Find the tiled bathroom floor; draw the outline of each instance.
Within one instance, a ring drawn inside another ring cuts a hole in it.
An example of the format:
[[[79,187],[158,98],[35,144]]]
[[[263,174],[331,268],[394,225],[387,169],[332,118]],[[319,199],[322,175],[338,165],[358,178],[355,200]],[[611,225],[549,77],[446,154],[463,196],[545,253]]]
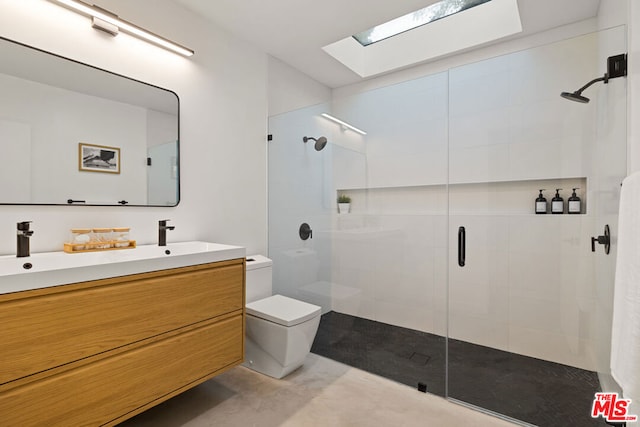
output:
[[[271,427],[279,426],[290,427],[320,426],[325,427],[398,427],[402,426],[431,427],[463,426],[486,427],[505,427],[514,426],[507,422],[447,401],[437,396],[421,393],[412,388],[317,355],[309,354],[303,367],[281,380],[276,380],[242,367],[237,367],[122,423],[121,427],[176,427],[180,426],[197,427],[246,427],[250,426]]]
[[[599,385],[596,373],[568,366],[450,339],[449,356],[449,396],[459,400],[543,427],[570,426],[582,427],[607,425],[602,419],[591,419],[590,414],[592,402]],[[445,341],[443,337],[334,312],[323,314],[312,352],[417,388],[419,382],[426,384],[428,391],[441,396],[445,395]]]

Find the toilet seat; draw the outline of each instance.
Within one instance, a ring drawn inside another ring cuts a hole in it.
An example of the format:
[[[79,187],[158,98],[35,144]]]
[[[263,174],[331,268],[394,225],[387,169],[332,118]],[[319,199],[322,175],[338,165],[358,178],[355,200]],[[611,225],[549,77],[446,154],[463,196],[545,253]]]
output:
[[[321,311],[321,307],[280,295],[274,295],[263,299],[246,304],[246,313],[248,314],[286,327],[293,326],[303,323],[319,315]]]

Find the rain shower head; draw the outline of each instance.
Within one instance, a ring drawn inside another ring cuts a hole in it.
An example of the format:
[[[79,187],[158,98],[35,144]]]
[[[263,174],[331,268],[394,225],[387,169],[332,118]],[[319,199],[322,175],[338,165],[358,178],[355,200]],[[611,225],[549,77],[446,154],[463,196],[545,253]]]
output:
[[[577,92],[563,92],[561,93],[561,97],[562,97],[569,100],[582,103],[587,103],[591,100],[590,99],[581,95],[576,91]]]
[[[609,79],[618,77],[627,76],[627,54],[619,54],[621,55],[612,56],[607,59],[607,72],[604,76],[592,80],[579,89],[574,92],[562,92],[560,97],[573,101],[581,103],[588,103],[590,99],[582,95],[582,92],[595,83],[602,81],[606,84],[608,83]]]
[[[308,140],[312,140],[316,142],[315,143],[314,147],[316,151],[320,151],[326,146],[327,142],[327,138],[323,136],[320,137],[316,139],[317,138],[311,137],[305,137],[307,136],[303,137],[303,141],[305,144]]]
[[[607,73],[603,77],[597,78],[589,82],[581,88],[574,92],[562,92],[560,97],[573,101],[581,103],[589,103],[590,99],[582,95],[583,91],[593,84],[600,81],[604,81],[605,85],[607,83],[609,78]]]

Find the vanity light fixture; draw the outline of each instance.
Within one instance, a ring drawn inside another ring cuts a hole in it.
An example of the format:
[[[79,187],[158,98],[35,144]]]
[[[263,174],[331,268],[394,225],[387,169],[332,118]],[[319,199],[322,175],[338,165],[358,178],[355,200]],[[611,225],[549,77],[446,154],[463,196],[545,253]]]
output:
[[[344,127],[356,132],[362,135],[368,134],[364,131],[345,122],[341,120],[326,113],[323,113],[320,115],[327,119],[337,123],[343,126]]]
[[[94,5],[90,5],[79,0],[51,0],[80,13],[86,15],[91,16],[93,20],[92,26],[97,29],[104,31],[115,36],[120,31],[124,32],[142,39],[174,52],[188,57],[193,55],[194,51],[146,30],[122,19],[116,15],[99,7]]]

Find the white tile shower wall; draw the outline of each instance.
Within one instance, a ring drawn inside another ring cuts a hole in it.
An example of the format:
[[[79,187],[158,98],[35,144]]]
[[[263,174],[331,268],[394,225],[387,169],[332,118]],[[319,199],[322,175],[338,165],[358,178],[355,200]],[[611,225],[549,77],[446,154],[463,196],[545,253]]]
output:
[[[352,149],[338,145],[333,145],[333,179],[343,185],[342,189],[357,188],[368,188],[366,177],[367,163],[366,154],[358,150]]]
[[[445,332],[442,316],[444,311],[445,293],[436,286],[436,277],[441,277],[437,254],[443,249],[433,246],[438,232],[446,222],[446,216],[427,216],[379,215],[372,218],[361,216],[362,227],[341,229],[341,217],[334,227],[332,243],[332,282],[352,289],[358,297],[346,302],[334,302],[334,310],[345,313],[418,330],[436,331],[441,334]]]
[[[331,111],[338,117],[363,129],[368,132],[366,138],[367,172],[366,179],[369,187],[391,187],[446,183],[447,129],[447,73],[440,73],[396,85],[367,92],[357,96],[334,99]],[[336,188],[343,188],[340,183]]]
[[[334,165],[343,165],[334,169],[334,188],[356,190],[346,192],[352,199],[352,214],[334,217],[334,234],[332,254],[332,282],[353,289],[358,298],[351,298],[348,303],[334,301],[334,310],[387,323],[444,335],[446,331],[446,290],[441,279],[446,277],[446,253],[441,253],[446,246],[446,190],[443,184],[419,193],[419,199],[411,186],[446,183],[447,129],[447,73],[443,73],[368,92],[358,96],[333,99],[332,113],[366,131],[364,167],[358,157],[357,169],[350,166],[340,151],[334,151]],[[373,193],[360,189],[377,188]],[[345,170],[351,171],[345,181]]]
[[[449,333],[451,337],[470,342],[478,343],[505,350],[509,349],[508,335],[509,279],[509,266],[507,261],[509,228],[504,225],[508,217],[494,216],[467,216],[451,215],[450,220],[452,238],[451,242],[457,242],[457,227],[464,224],[467,235],[467,258],[465,268],[460,268],[457,264],[457,245],[451,245],[449,252],[450,259],[454,263],[449,270],[449,303],[450,317]]]
[[[449,81],[441,74],[334,100],[334,111],[369,131],[366,139],[366,186],[356,189],[334,172],[334,186],[352,196],[352,214],[334,216],[333,227],[340,238],[333,239],[333,283],[354,287],[362,294],[349,306],[340,307],[347,313],[443,335],[446,316],[446,283],[449,278],[449,335],[456,338],[595,371],[596,287],[594,256],[590,251],[590,237],[595,235],[595,197],[602,197],[600,185],[611,191],[612,183],[598,184],[598,159],[615,165],[625,157],[617,150],[601,154],[596,147],[618,146],[621,138],[612,121],[601,122],[600,98],[624,99],[615,80],[588,93],[599,101],[584,105],[569,103],[558,96],[562,90],[573,90],[601,73],[606,56],[620,47],[617,39],[601,32],[453,69]],[[578,193],[590,204],[586,216],[530,215],[539,185],[561,182],[565,201],[572,186],[583,187]],[[467,226],[467,266],[461,270],[456,263],[457,225]],[[447,154],[449,158],[449,185],[450,218],[447,233],[447,196],[445,184],[447,177]],[[603,40],[610,48],[598,51]],[[447,255],[451,268],[447,274]]]
[[[583,81],[590,81],[597,69],[596,35],[589,35],[452,69],[450,73],[450,182],[455,183],[506,180],[539,179],[586,176],[589,171],[590,157],[581,160],[591,151],[595,137],[595,106],[588,104],[578,111],[557,95]],[[578,155],[580,160],[574,161]]]

